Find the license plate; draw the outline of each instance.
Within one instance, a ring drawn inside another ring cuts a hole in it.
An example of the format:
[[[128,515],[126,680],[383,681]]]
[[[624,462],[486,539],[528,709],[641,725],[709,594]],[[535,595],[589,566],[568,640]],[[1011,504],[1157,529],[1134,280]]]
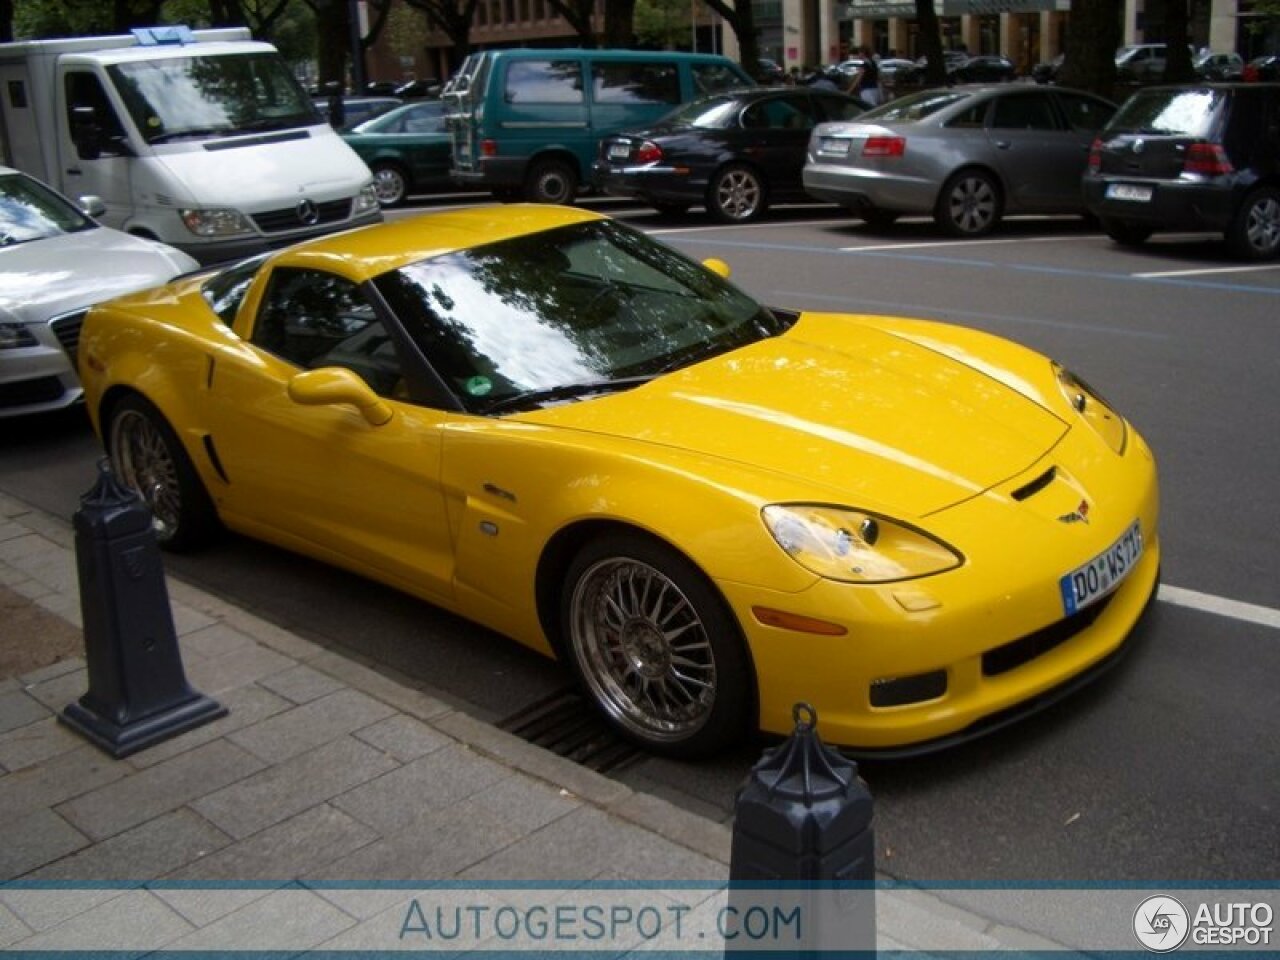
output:
[[[1144,545],[1139,521],[1135,521],[1117,541],[1093,559],[1060,578],[1060,588],[1066,614],[1071,615],[1099,600],[1118,586],[1132,570],[1142,555]]]
[[[822,154],[837,156],[847,156],[850,148],[850,140],[841,138],[821,138],[820,142],[819,149]]]
[[[1149,202],[1153,194],[1152,186],[1118,183],[1109,184],[1106,190],[1107,199],[1113,199],[1136,202]]]
[[[612,143],[608,149],[608,158],[612,160],[624,160],[628,158],[630,154],[630,145],[626,143]]]

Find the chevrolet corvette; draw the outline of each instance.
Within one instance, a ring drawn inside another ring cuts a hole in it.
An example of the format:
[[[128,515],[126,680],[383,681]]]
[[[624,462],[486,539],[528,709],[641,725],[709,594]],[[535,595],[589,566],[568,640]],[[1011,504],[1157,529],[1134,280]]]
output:
[[[926,320],[765,308],[731,284],[723,261],[698,262],[607,217],[577,209],[516,205],[434,213],[327,237],[109,302],[88,314],[78,355],[89,413],[119,476],[146,499],[162,546],[191,551],[225,528],[352,570],[441,606],[566,662],[603,716],[622,734],[656,752],[691,757],[719,750],[750,729],[787,733],[798,701],[816,708],[825,740],[868,754],[899,755],[939,748],[995,728],[1073,690],[1116,660],[1156,588],[1160,561],[1156,464],[1144,439],[1095,389],[1051,359],[983,332]]]

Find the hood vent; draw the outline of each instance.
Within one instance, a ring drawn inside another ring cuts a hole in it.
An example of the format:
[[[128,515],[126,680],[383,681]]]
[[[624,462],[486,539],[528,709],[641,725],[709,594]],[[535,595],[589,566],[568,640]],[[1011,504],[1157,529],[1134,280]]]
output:
[[[1052,483],[1056,475],[1056,467],[1051,467],[1042,474],[1023,486],[1013,491],[1011,495],[1014,500],[1020,502],[1027,500],[1047,487]]]

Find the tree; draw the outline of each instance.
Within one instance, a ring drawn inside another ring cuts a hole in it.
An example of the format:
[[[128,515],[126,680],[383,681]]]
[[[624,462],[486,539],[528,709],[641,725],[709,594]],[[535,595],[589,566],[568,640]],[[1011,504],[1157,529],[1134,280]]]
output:
[[[429,23],[438,30],[442,31],[453,45],[453,64],[455,68],[471,50],[471,25],[476,15],[476,0],[404,0],[416,10],[421,10],[426,16]]]
[[[732,6],[722,0],[703,0],[706,6],[719,15],[724,22],[728,24],[733,31],[737,40],[740,54],[740,61],[744,69],[753,77],[760,80],[761,70],[759,62],[759,41],[754,20],[753,3],[748,0],[739,0]]]
[[[1104,97],[1113,97],[1116,78],[1115,55],[1121,36],[1121,23],[1115,0],[1072,0],[1068,35],[1063,64],[1059,74],[1059,81],[1064,85],[1090,91]]]
[[[1164,0],[1164,40],[1165,44],[1164,79],[1171,83],[1183,83],[1195,79],[1195,72],[1191,67],[1191,52],[1188,33],[1188,22],[1191,18],[1187,0]]]
[[[634,28],[636,37],[642,44],[669,49],[677,47],[681,40],[687,40],[690,34],[691,9],[688,0],[641,0],[634,13]]]
[[[607,47],[621,48],[630,47],[633,43],[636,0],[607,0],[605,7],[605,31],[604,42]]]
[[[926,57],[925,82],[926,86],[940,86],[946,83],[946,67],[942,46],[940,25],[933,0],[915,0],[917,25],[922,46],[921,53]]]
[[[564,19],[577,34],[582,47],[591,48],[596,47],[596,36],[594,30],[593,17],[596,5],[595,0],[547,0],[548,6]]]

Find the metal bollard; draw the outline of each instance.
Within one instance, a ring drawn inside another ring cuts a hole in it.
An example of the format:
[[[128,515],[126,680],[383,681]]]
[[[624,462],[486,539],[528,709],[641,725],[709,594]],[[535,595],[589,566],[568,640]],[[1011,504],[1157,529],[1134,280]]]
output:
[[[73,518],[89,687],[88,692],[64,709],[58,719],[118,759],[227,714],[226,708],[192,689],[186,682],[165,584],[163,567],[149,509],[136,492],[116,481],[106,457],[99,462],[99,475],[93,488],[81,497],[81,504]]]
[[[817,713],[804,703],[794,705],[795,730],[780,746],[767,750],[748,775],[736,798],[731,851],[729,908],[731,917],[744,921],[752,910],[798,918],[791,931],[799,936],[795,943],[775,942],[769,945],[792,954],[833,952],[873,957],[876,949],[874,841],[872,827],[872,798],[853,761],[823,744],[816,731]],[[728,955],[737,955],[732,944],[726,943]]]

